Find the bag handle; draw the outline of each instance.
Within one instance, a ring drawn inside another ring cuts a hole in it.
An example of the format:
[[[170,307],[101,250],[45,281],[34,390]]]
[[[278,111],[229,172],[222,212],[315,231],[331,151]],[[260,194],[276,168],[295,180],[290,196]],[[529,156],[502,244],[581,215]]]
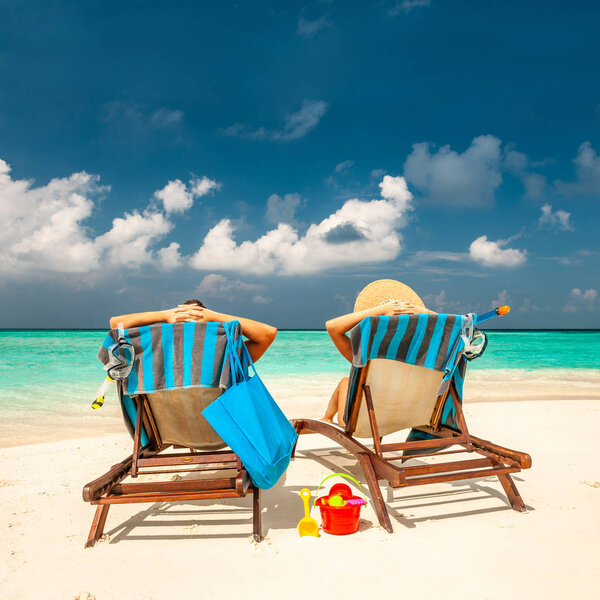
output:
[[[232,380],[232,385],[237,385],[239,376],[243,378],[243,371],[236,351],[233,337],[230,330],[230,323],[223,323],[227,341],[227,355],[229,360]]]
[[[233,385],[237,385],[238,381],[237,382],[238,375],[243,380],[245,380],[245,373],[239,358],[235,345],[236,345],[230,328],[233,329],[240,323],[237,321],[232,321],[227,323],[223,323],[227,341],[228,354],[232,375]],[[245,349],[245,344],[242,343]]]
[[[346,478],[354,482],[359,488],[362,494],[365,501],[366,506],[367,502],[366,496],[364,490],[359,482],[352,476],[347,474],[341,473],[334,473],[325,477],[319,485],[315,494],[315,498],[313,504],[313,508],[315,507],[318,497],[318,493],[324,482],[333,477],[339,476],[340,477]]]
[[[232,337],[232,333],[228,328],[234,329],[239,323],[239,321],[232,321],[224,324],[224,326],[228,342],[230,356],[230,360],[235,361],[235,367],[237,367],[237,372],[245,379],[246,377],[246,372],[243,367],[237,351],[235,347],[235,343]],[[257,371],[248,349],[241,336],[237,339],[242,347],[242,356],[246,361],[249,367],[251,367],[255,375],[257,375]]]
[[[241,343],[243,347],[243,355],[246,359],[249,367],[251,367],[254,372],[254,375],[258,375],[256,369],[246,345],[243,341]]]

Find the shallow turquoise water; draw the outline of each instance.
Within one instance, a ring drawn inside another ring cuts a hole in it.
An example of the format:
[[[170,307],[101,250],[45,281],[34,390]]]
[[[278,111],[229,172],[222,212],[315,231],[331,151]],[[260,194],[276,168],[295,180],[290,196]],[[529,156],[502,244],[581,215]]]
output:
[[[104,330],[70,331],[9,330],[0,332],[0,416],[10,413],[41,410],[53,399],[61,398],[63,409],[66,400],[91,402],[96,389],[103,380],[104,372],[95,355],[105,334]],[[522,371],[534,371],[540,369],[600,369],[600,331],[527,331],[515,332],[489,331],[488,336],[488,349],[482,358],[470,364],[473,370],[512,369]],[[273,345],[258,365],[259,372],[268,378],[336,376],[347,374],[348,364],[340,356],[324,331],[280,331]]]

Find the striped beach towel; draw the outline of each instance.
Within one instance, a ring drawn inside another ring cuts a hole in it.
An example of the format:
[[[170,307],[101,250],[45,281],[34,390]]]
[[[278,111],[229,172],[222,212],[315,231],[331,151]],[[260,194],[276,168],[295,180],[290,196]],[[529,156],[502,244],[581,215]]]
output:
[[[364,319],[349,332],[352,347],[353,357],[344,419],[347,423],[353,405],[358,394],[358,383],[362,370],[370,359],[380,358],[394,360],[446,373],[437,392],[439,396],[448,390],[451,380],[455,385],[462,402],[463,381],[466,371],[466,359],[463,353],[465,346],[472,338],[476,315],[471,313],[466,315],[440,314],[432,315],[428,314],[370,317]],[[442,424],[457,430],[455,410],[451,398],[448,398],[442,411]],[[426,434],[414,431],[409,435],[409,439],[425,439]]]
[[[123,338],[134,347],[135,355],[134,365],[126,379],[116,382],[125,424],[132,437],[136,420],[136,408],[131,396],[169,390],[198,387],[227,388],[231,385],[231,371],[227,355],[227,330],[247,374],[247,363],[244,359],[241,346],[243,342],[241,326],[238,320],[226,323],[195,323],[157,324],[124,330]],[[117,342],[119,335],[118,330],[111,330],[104,340],[98,353],[98,359],[106,366],[109,362],[109,348]],[[142,446],[146,446],[150,441],[143,427],[141,437]]]
[[[227,388],[230,383],[230,366],[226,358],[227,339],[225,330],[227,326],[235,343],[241,351],[241,325],[236,321],[228,323],[219,323],[215,322],[195,323],[156,324],[124,330],[124,337],[135,349],[135,363],[129,375],[122,383],[123,392],[131,396],[169,390],[198,387],[218,387]],[[118,330],[111,330],[107,335],[98,353],[98,358],[105,366],[109,361],[109,348],[117,342]]]

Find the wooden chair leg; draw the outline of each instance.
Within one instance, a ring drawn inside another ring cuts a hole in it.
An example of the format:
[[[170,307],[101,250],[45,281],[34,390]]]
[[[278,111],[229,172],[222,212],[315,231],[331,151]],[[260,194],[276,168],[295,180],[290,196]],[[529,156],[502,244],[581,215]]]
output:
[[[300,435],[299,437],[300,432],[303,427],[303,421],[296,421],[294,424],[294,428],[298,436],[292,450],[290,459],[294,459],[295,458],[295,454],[298,442]]]
[[[255,542],[261,542],[262,540],[261,512],[260,488],[255,487],[253,490],[253,538]]]
[[[392,533],[393,530],[389,516],[373,466],[368,455],[364,453],[359,453],[358,457],[366,479],[370,491],[373,504],[380,524],[388,533]]]
[[[506,474],[497,475],[510,502],[513,509],[520,512],[526,512],[526,507],[511,476],[508,473]]]
[[[84,547],[93,547],[98,539],[103,535],[104,526],[106,521],[107,515],[110,506],[108,503],[103,505],[98,505],[94,517],[87,541]]]

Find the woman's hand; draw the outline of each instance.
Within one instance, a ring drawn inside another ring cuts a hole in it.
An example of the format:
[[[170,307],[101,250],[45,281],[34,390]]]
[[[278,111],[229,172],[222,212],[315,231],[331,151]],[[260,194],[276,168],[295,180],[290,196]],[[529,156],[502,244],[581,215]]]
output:
[[[436,313],[422,306],[408,302],[393,300],[389,300],[384,302],[377,307],[378,313],[376,314],[388,316],[411,314],[434,314]]]
[[[392,316],[404,314],[412,314],[417,312],[417,308],[412,303],[393,300],[389,300],[376,307],[377,311],[377,314],[384,316]]]

